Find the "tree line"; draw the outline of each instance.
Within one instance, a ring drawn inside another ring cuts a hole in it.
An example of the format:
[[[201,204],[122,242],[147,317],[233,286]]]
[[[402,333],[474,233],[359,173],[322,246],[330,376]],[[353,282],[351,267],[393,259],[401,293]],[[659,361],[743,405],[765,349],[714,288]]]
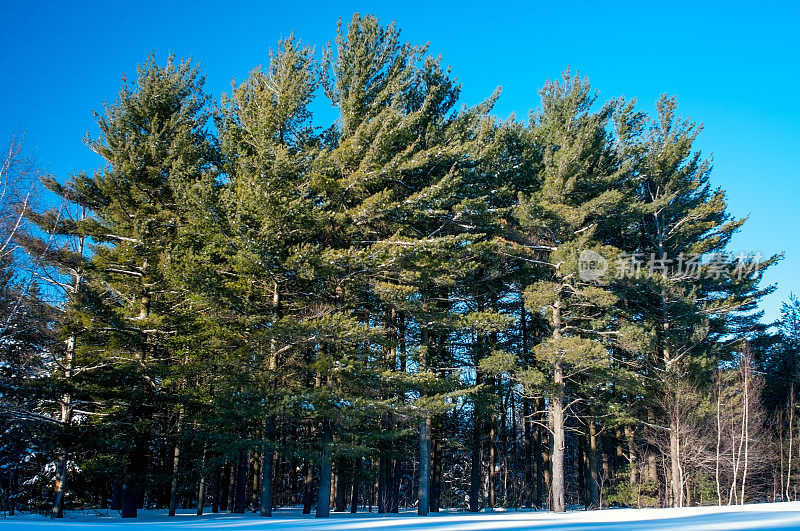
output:
[[[131,518],[144,507],[272,514],[274,507],[300,505],[317,516],[364,507],[384,514],[415,506],[421,516],[443,508],[524,507],[563,511],[569,506],[678,506],[796,499],[800,423],[796,417],[800,304],[792,297],[775,328],[763,323],[758,301],[775,287],[761,285],[762,274],[782,257],[731,252],[732,238],[746,220],[729,214],[724,191],[710,183],[711,161],[693,147],[701,127],[678,116],[676,98],[663,96],[651,114],[639,110],[634,99],[602,101],[587,79],[571,74],[545,84],[527,121],[500,120],[491,114],[500,91],[474,107],[460,104],[460,85],[426,47],[403,42],[395,25],[357,14],[320,53],[291,36],[281,39],[264,68],[257,68],[217,101],[205,91],[202,73],[192,61],[148,59],[95,118],[100,134],[86,144],[105,161],[95,172],[39,179],[56,206],[41,208],[23,192],[3,198],[0,353],[0,503],[6,511],[41,510],[60,518],[67,507],[114,509]],[[30,170],[13,147],[3,168],[4,189],[24,192]],[[311,110],[321,100],[339,112],[335,123],[319,125]]]

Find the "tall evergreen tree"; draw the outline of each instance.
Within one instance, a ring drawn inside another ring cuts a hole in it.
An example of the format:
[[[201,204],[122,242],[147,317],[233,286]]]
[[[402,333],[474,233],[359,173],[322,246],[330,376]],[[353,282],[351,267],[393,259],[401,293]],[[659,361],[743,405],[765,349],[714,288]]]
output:
[[[609,139],[606,127],[613,108],[608,104],[596,112],[591,109],[597,97],[587,82],[566,72],[562,82],[549,82],[541,92],[543,108],[534,119],[535,137],[543,152],[543,166],[540,174],[541,188],[521,201],[517,214],[529,238],[529,248],[539,256],[543,266],[549,269],[546,279],[532,284],[526,291],[527,307],[533,312],[546,312],[552,336],[534,348],[535,358],[549,371],[548,420],[552,436],[552,510],[562,513],[565,509],[564,491],[565,414],[567,410],[568,384],[578,376],[594,370],[607,362],[607,355],[600,338],[609,333],[609,310],[617,300],[603,285],[608,282],[601,277],[586,276],[582,268],[595,254],[612,255],[614,250],[603,245],[602,235],[608,220],[619,207],[622,195],[614,188],[618,173],[609,149]]]
[[[138,70],[136,83],[124,85],[115,104],[106,106],[105,115],[96,115],[101,137],[89,144],[108,164],[92,177],[80,174],[63,187],[64,194],[93,215],[78,223],[77,232],[93,241],[90,267],[93,275],[86,288],[87,314],[82,352],[88,361],[102,365],[107,369],[94,374],[98,401],[109,406],[107,419],[118,423],[117,439],[124,462],[122,507],[124,517],[135,517],[145,479],[148,443],[157,399],[170,392],[159,387],[164,370],[175,363],[175,353],[166,348],[166,339],[179,333],[180,320],[174,318],[183,301],[167,281],[170,253],[191,209],[190,193],[193,188],[207,186],[212,179],[213,146],[206,132],[208,98],[202,91],[203,80],[196,67],[187,62],[176,63],[171,57],[163,68],[151,57]]]
[[[314,207],[308,192],[308,171],[312,156],[317,150],[312,142],[309,105],[316,87],[316,72],[312,49],[299,46],[291,36],[281,41],[266,70],[256,70],[225,99],[220,129],[229,180],[222,198],[232,262],[229,266],[235,280],[229,293],[234,297],[229,303],[232,310],[240,314],[241,353],[245,360],[256,357],[262,365],[249,369],[258,373],[259,388],[266,396],[263,424],[264,434],[261,503],[261,516],[272,516],[272,482],[277,408],[281,401],[281,390],[289,390],[285,365],[301,358],[306,350],[313,347],[313,336],[302,336],[295,322],[307,299],[302,294],[310,289],[298,269],[304,266],[303,252],[307,243],[315,237]]]
[[[351,294],[362,299],[362,309],[384,314],[377,325],[393,350],[399,341],[415,347],[416,391],[420,396],[435,394],[436,365],[446,362],[440,339],[446,339],[448,315],[453,311],[448,295],[459,278],[463,278],[471,265],[470,244],[481,235],[464,234],[463,228],[475,216],[465,177],[486,148],[477,142],[493,101],[459,112],[454,111],[460,89],[435,58],[425,57],[426,48],[400,43],[399,32],[393,24],[383,28],[375,18],[355,15],[346,32],[340,27],[335,48],[327,51],[325,64],[329,77],[322,78],[326,93],[340,112],[339,126],[334,133],[331,150],[324,153],[316,164],[320,195],[329,214],[338,252],[351,256],[359,271],[350,283]],[[431,419],[434,397],[419,400],[419,514],[428,514],[430,504]],[[397,322],[403,322],[404,337],[398,337]]]
[[[728,250],[732,237],[747,219],[734,219],[728,214],[724,190],[711,188],[709,181],[711,163],[692,147],[700,130],[694,123],[676,118],[676,99],[662,96],[657,105],[657,115],[649,124],[639,144],[633,139],[634,174],[629,182],[633,195],[631,209],[640,219],[630,227],[638,241],[625,259],[621,277],[635,280],[623,292],[631,312],[631,322],[638,326],[639,350],[647,353],[645,361],[650,376],[661,380],[656,395],[666,399],[660,404],[668,421],[671,501],[674,506],[683,506],[685,490],[681,461],[678,393],[681,381],[700,370],[704,375],[714,359],[725,357],[726,346],[721,342],[728,333],[739,339],[756,331],[760,315],[756,310],[757,301],[772,289],[758,287],[761,274],[780,257],[731,256]]]

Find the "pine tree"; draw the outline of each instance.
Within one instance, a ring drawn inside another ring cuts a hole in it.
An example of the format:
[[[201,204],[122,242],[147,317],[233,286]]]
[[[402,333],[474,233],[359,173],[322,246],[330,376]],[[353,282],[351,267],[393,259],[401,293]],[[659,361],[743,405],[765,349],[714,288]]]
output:
[[[176,363],[165,339],[180,333],[181,320],[172,318],[183,301],[167,282],[170,252],[187,218],[193,188],[207,186],[212,179],[213,149],[205,131],[208,98],[202,92],[203,81],[197,69],[188,62],[175,63],[172,56],[163,68],[151,57],[138,70],[136,83],[124,85],[115,104],[106,106],[105,115],[96,115],[101,137],[90,143],[91,148],[105,159],[107,166],[93,176],[79,175],[62,188],[67,195],[93,216],[80,222],[77,232],[93,241],[91,263],[92,276],[86,287],[86,318],[83,349],[87,360],[106,367],[93,375],[95,385],[107,386],[99,392],[98,401],[124,403],[124,408],[110,407],[108,419],[123,428],[115,434],[125,463],[122,504],[124,517],[135,517],[145,480],[148,440],[157,401],[163,397],[158,383],[165,368]]]
[[[388,370],[396,371],[396,347],[399,342],[415,347],[416,393],[420,393],[419,408],[420,501],[418,512],[427,515],[430,504],[431,416],[437,402],[436,364],[445,364],[443,344],[449,328],[443,324],[452,310],[448,295],[458,278],[464,277],[470,266],[453,255],[469,258],[473,236],[463,234],[460,223],[469,223],[471,202],[466,196],[466,172],[473,167],[483,148],[476,142],[492,101],[458,113],[454,109],[460,90],[437,60],[425,56],[426,48],[400,43],[399,32],[393,24],[383,28],[375,18],[355,16],[345,32],[340,26],[335,49],[327,50],[325,66],[331,77],[322,78],[326,93],[340,112],[339,126],[332,139],[332,149],[315,162],[320,197],[331,220],[336,261],[346,256],[360,272],[349,281],[348,294],[361,300],[362,309],[382,314],[377,327],[389,343]],[[403,322],[402,332],[396,323]]]
[[[595,112],[591,110],[596,98],[586,80],[571,76],[566,72],[562,83],[549,82],[541,92],[543,108],[535,118],[534,135],[543,152],[543,165],[540,175],[541,189],[521,200],[517,215],[529,239],[529,247],[548,270],[547,279],[535,282],[526,291],[526,305],[531,312],[546,312],[552,337],[533,348],[535,358],[549,373],[547,380],[549,424],[552,435],[552,511],[565,511],[564,486],[565,416],[567,412],[568,385],[575,382],[577,376],[593,371],[607,363],[608,356],[600,339],[609,333],[610,319],[609,310],[617,300],[605,286],[607,279],[585,276],[582,267],[585,253],[614,256],[614,249],[603,245],[602,235],[609,218],[619,206],[621,195],[615,188],[617,172],[609,147],[609,139],[605,128],[613,109],[609,104]]]
[[[58,401],[60,411],[58,416],[63,440],[57,459],[54,501],[51,513],[54,518],[63,518],[64,498],[67,481],[69,448],[72,439],[74,402],[71,389],[73,376],[88,369],[76,357],[76,347],[84,327],[82,323],[85,280],[88,259],[85,255],[86,239],[79,225],[86,219],[86,209],[77,207],[68,191],[50,176],[44,176],[42,180],[43,185],[63,200],[58,209],[54,208],[44,212],[36,212],[32,207],[25,210],[26,221],[33,227],[18,234],[15,241],[35,260],[35,272],[40,281],[59,294],[63,301],[58,322],[58,331],[63,340],[63,348],[53,348],[54,354],[58,355],[58,369],[50,374],[54,381],[55,386],[64,389]],[[36,236],[37,231],[45,237]]]
[[[685,492],[681,461],[678,390],[681,381],[697,370],[709,375],[706,367],[725,353],[726,347],[720,343],[725,334],[750,334],[757,330],[756,302],[772,289],[758,287],[761,274],[780,257],[772,257],[761,261],[755,256],[729,256],[728,247],[734,234],[746,219],[733,219],[726,211],[725,192],[721,189],[712,189],[709,180],[711,162],[692,149],[700,129],[694,123],[675,118],[676,100],[665,96],[658,101],[656,118],[650,121],[640,140],[632,137],[630,151],[635,167],[629,185],[633,195],[630,209],[639,219],[629,227],[631,237],[638,238],[626,258],[622,278],[634,279],[627,288],[620,284],[630,311],[630,336],[635,349],[646,353],[645,363],[650,376],[657,376],[661,382],[655,396],[666,397],[662,405],[669,424],[670,490],[673,506],[682,506]]]
[[[279,404],[292,401],[285,391],[302,391],[303,383],[296,388],[288,384],[289,375],[283,365],[298,362],[316,342],[310,323],[299,316],[308,302],[305,294],[314,289],[303,273],[310,251],[306,245],[316,237],[317,223],[314,218],[314,206],[309,194],[309,168],[313,155],[318,151],[309,125],[311,116],[308,108],[316,88],[316,69],[311,48],[300,47],[291,36],[279,42],[278,52],[270,55],[269,67],[264,71],[257,69],[225,99],[220,125],[222,145],[229,180],[221,197],[225,217],[223,233],[229,236],[227,267],[234,279],[228,292],[227,305],[240,316],[238,348],[244,359],[257,358],[262,365],[250,368],[256,375],[254,383],[265,395],[266,403],[260,414],[263,419],[263,468],[261,516],[270,516],[272,509],[272,465],[275,451],[276,415]]]

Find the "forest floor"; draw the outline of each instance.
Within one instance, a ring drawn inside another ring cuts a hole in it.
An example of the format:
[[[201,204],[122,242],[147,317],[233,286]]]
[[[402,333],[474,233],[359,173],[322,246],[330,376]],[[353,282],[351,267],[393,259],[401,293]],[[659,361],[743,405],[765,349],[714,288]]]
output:
[[[701,531],[722,530],[800,529],[800,502],[715,507],[696,507],[677,509],[613,509],[598,511],[573,511],[562,514],[522,511],[497,511],[473,514],[453,511],[445,511],[423,518],[409,512],[380,517],[374,513],[334,514],[328,519],[317,519],[303,515],[299,509],[278,509],[272,518],[260,518],[256,515],[211,514],[196,516],[193,511],[182,511],[175,517],[168,517],[165,511],[142,510],[136,520],[122,520],[116,511],[72,511],[62,520],[52,520],[41,515],[25,514],[0,519],[0,529],[33,531],[83,528],[94,531],[119,530],[126,526],[142,531],[182,531],[190,529],[228,529],[232,531],[360,531],[370,529],[385,531],[425,531],[544,530],[563,531],[696,530]]]

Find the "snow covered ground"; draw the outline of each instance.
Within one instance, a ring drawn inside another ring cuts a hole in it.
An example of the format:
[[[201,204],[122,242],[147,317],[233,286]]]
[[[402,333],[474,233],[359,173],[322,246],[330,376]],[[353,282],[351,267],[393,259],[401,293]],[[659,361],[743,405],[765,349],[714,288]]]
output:
[[[437,531],[530,530],[575,531],[585,530],[602,531],[657,530],[723,530],[800,529],[800,502],[725,507],[696,507],[680,509],[614,509],[599,511],[574,511],[559,515],[543,512],[499,512],[472,514],[468,513],[444,512],[423,518],[410,513],[388,516],[365,513],[352,514],[333,514],[330,519],[318,519],[300,514],[299,508],[277,510],[272,518],[266,519],[252,515],[210,514],[198,517],[187,510],[172,519],[161,511],[142,511],[138,519],[122,521],[116,511],[106,515],[72,512],[63,520],[53,520],[37,515],[24,515],[5,518],[0,517],[0,529],[29,531],[85,528],[93,531],[118,530],[129,527],[138,531],[182,531],[190,529],[245,531],[359,531],[371,529],[382,531]]]

